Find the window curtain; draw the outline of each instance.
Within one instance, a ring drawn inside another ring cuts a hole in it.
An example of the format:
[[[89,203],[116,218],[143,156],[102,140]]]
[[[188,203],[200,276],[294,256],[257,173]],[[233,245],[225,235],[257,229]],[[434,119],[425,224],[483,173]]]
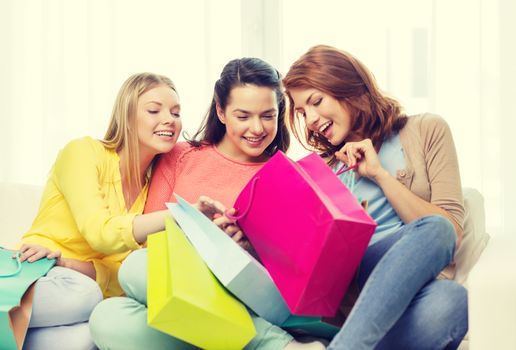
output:
[[[0,180],[43,185],[59,150],[70,140],[87,135],[102,139],[107,128],[116,95],[121,84],[132,74],[147,71],[165,75],[171,78],[177,87],[182,107],[183,131],[194,134],[210,104],[214,83],[224,64],[231,59],[241,56],[241,47],[240,28],[240,1],[230,0],[218,3],[207,0],[180,1],[173,0],[1,0],[0,5],[0,41],[2,48],[0,59],[0,151],[2,156]]]
[[[431,112],[441,115],[451,126],[458,154],[463,186],[474,187],[484,194],[488,231],[492,234],[516,234],[516,224],[512,218],[516,209],[516,183],[516,162],[512,142],[516,116],[514,80],[516,82],[516,46],[512,33],[516,33],[516,3],[510,0],[457,0],[453,1],[437,0],[408,1],[404,0],[378,1],[374,0],[354,1],[327,0],[315,3],[308,0],[283,0],[276,11],[281,20],[280,65],[283,72],[287,71],[291,63],[310,47],[317,44],[327,44],[349,51],[360,59],[372,70],[382,89],[399,100],[408,114]],[[298,147],[297,154],[302,155],[304,151]]]
[[[222,1],[200,0],[2,0],[0,4],[0,119],[0,181],[43,184],[59,149],[71,139],[86,135],[102,138],[108,123],[113,102],[119,87],[128,76],[137,72],[150,71],[169,76],[177,85],[182,105],[183,129],[191,135],[195,132],[210,102],[214,82],[226,62],[235,57],[257,56],[269,61],[285,75],[291,63],[312,45],[329,44],[349,51],[362,60],[374,73],[381,87],[404,105],[407,113],[433,112],[444,117],[451,126],[458,152],[463,185],[478,188],[485,197],[488,231],[493,234],[516,232],[516,223],[512,218],[516,209],[516,159],[512,142],[516,125],[516,87],[516,45],[513,37],[516,32],[516,3],[511,0],[420,0],[365,0],[360,2],[347,0],[228,0]],[[290,155],[297,159],[307,152],[294,143]]]

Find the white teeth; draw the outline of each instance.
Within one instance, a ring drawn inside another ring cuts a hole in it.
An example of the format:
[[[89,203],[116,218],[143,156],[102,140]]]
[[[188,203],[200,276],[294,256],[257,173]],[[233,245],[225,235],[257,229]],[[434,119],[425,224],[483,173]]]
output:
[[[321,126],[318,131],[318,132],[322,134],[323,133],[325,132],[328,127],[332,125],[332,123],[333,122],[329,121],[327,122],[322,125]]]
[[[251,142],[258,142],[264,138],[262,137],[253,138],[251,137],[245,137],[245,139]]]
[[[154,133],[158,135],[159,136],[164,136],[173,137],[175,133],[173,132],[163,131],[159,131]]]

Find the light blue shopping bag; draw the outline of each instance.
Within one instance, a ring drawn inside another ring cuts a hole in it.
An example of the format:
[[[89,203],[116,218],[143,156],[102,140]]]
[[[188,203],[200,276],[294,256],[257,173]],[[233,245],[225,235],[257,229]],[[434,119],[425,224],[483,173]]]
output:
[[[22,348],[32,309],[32,284],[38,279],[46,274],[56,263],[55,259],[48,259],[44,258],[31,263],[25,261],[21,264],[17,252],[0,247],[0,350],[16,350]],[[16,259],[12,259],[13,255],[16,255]]]
[[[175,193],[177,203],[166,203],[175,219],[199,254],[213,273],[226,288],[258,315],[273,324],[280,325],[290,317],[290,312],[282,296],[266,270],[256,259],[243,249],[209,219],[199,211]]]

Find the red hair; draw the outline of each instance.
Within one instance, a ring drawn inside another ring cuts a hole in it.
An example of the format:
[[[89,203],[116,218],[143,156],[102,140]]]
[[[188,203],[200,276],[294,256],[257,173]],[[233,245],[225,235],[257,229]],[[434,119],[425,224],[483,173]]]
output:
[[[378,87],[373,75],[364,64],[350,54],[332,47],[323,45],[319,45],[311,48],[295,62],[291,66],[283,81],[289,103],[288,111],[290,127],[296,139],[302,143],[305,148],[320,151],[323,156],[330,157],[330,165],[335,162],[334,153],[339,150],[348,140],[352,136],[363,138],[370,138],[375,148],[379,149],[384,139],[403,128],[406,122],[407,118],[402,112],[401,106],[396,100],[385,95]],[[289,90],[295,88],[314,88],[327,94],[345,104],[351,115],[351,131],[346,140],[339,145],[332,145],[325,138],[301,125],[301,120],[294,114],[294,104]],[[300,136],[300,130],[304,131],[304,141]]]

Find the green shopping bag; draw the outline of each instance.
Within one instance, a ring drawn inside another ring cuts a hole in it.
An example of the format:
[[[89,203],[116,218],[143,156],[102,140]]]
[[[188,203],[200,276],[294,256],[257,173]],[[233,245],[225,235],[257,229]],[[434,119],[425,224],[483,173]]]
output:
[[[32,308],[33,283],[38,279],[46,274],[56,263],[55,259],[41,259],[31,263],[26,261],[20,263],[18,253],[16,259],[11,258],[18,252],[1,248],[0,246],[0,350],[16,350],[22,348],[25,336],[30,319]]]
[[[326,317],[298,316],[291,316],[280,326],[293,334],[298,335],[306,335],[315,336],[331,340],[340,330],[344,322],[344,318],[339,316],[333,317],[332,318]]]
[[[251,318],[246,308],[228,292],[224,288],[213,275],[187,239],[181,230],[173,220],[166,219],[166,231],[148,236],[148,324],[152,327],[203,349],[219,349],[224,350],[241,349],[255,336],[256,332]]]

